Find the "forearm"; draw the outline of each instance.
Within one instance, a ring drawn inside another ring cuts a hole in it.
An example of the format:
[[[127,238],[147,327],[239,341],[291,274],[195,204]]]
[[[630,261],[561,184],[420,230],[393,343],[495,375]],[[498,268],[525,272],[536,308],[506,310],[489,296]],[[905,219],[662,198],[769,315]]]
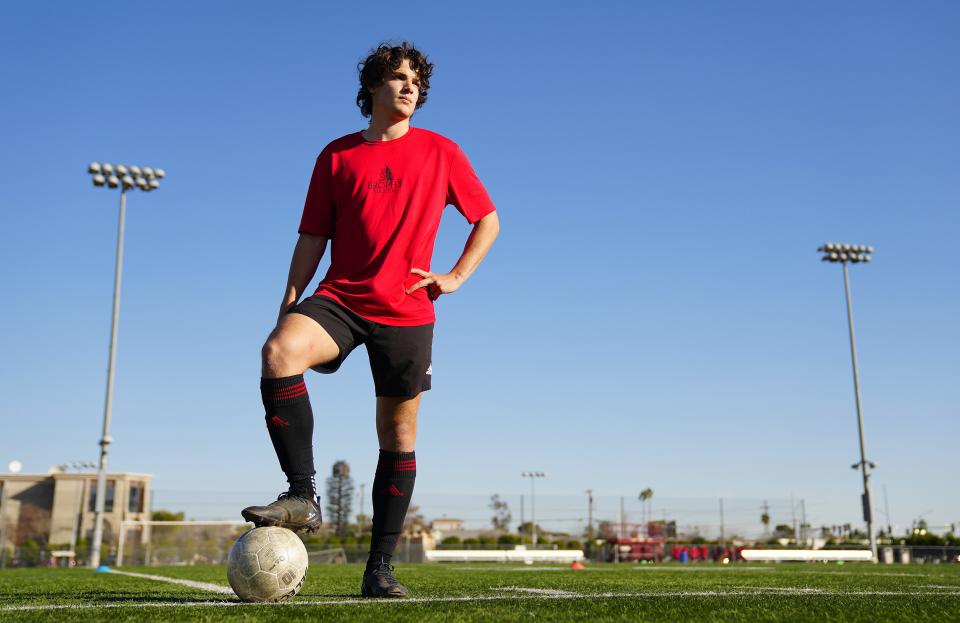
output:
[[[298,301],[315,274],[320,261],[325,251],[328,239],[326,237],[307,234],[300,234],[292,256],[287,283],[280,309],[285,309]]]
[[[467,240],[463,253],[450,273],[462,282],[469,278],[478,267],[496,239],[499,232],[499,220],[496,212],[491,212],[475,224],[471,233]]]

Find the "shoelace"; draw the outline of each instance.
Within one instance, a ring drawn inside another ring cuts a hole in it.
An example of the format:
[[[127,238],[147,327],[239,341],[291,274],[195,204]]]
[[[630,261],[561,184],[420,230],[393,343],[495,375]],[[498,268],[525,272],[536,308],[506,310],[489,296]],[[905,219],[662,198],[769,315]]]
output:
[[[372,575],[377,576],[381,576],[389,579],[393,583],[398,583],[394,576],[393,577],[394,566],[386,562],[382,562],[372,571]]]
[[[308,501],[312,501],[311,499],[306,497],[300,496],[296,494],[289,490],[282,493],[278,496],[277,501],[289,498],[296,498]]]

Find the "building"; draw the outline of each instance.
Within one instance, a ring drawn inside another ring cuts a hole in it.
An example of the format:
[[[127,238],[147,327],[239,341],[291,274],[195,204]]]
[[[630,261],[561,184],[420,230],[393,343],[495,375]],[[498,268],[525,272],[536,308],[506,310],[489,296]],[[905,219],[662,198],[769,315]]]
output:
[[[47,474],[0,474],[0,559],[26,544],[46,550],[58,550],[75,551],[79,542],[89,542],[94,528],[97,481],[97,474],[93,472],[54,472]],[[107,475],[103,543],[112,546],[116,544],[120,521],[149,520],[152,475],[132,473],[113,473]],[[86,558],[86,552],[77,550],[78,557]]]
[[[460,531],[464,530],[464,523],[462,519],[443,518],[432,520],[430,527],[431,530],[445,533],[455,531]]]

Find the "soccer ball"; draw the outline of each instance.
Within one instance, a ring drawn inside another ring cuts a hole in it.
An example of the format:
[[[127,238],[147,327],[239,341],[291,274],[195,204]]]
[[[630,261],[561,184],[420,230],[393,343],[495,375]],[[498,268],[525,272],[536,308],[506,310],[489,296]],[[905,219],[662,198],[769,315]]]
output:
[[[227,575],[230,586],[241,600],[248,602],[276,602],[288,600],[298,593],[303,584],[308,566],[308,557],[306,549],[300,538],[290,530],[278,527],[263,527],[250,530],[240,537],[229,552],[227,564]]]

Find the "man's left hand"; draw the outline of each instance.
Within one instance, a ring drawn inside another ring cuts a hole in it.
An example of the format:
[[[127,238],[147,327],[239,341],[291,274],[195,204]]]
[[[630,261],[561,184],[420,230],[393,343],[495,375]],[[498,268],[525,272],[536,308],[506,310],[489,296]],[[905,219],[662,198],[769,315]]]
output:
[[[428,293],[431,300],[436,300],[440,295],[452,293],[458,289],[463,282],[462,278],[452,273],[442,274],[431,273],[418,268],[414,268],[410,271],[424,278],[418,282],[405,292],[409,295],[418,289],[424,287],[428,287]]]

